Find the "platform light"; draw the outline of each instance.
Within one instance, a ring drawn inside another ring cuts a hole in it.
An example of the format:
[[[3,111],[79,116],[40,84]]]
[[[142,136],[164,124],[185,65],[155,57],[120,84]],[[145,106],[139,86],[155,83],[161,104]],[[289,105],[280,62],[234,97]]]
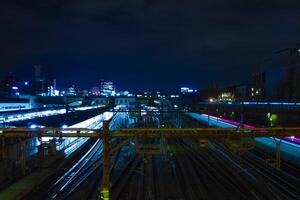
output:
[[[66,125],[62,125],[62,129],[65,129],[69,127]]]
[[[292,141],[293,140],[295,139],[295,136],[292,136],[290,137]]]
[[[32,126],[31,124],[29,128],[34,129],[38,127],[36,124],[32,124]]]
[[[189,89],[188,87],[181,87],[180,89],[181,93],[187,93]]]
[[[19,88],[15,86],[13,86],[12,89],[14,90],[18,90]]]

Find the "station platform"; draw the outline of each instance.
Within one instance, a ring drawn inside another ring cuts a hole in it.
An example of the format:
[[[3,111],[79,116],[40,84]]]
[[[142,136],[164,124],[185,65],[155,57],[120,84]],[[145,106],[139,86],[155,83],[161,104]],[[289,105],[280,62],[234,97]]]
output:
[[[49,157],[40,163],[40,167],[35,170],[31,173],[25,176],[21,179],[17,181],[16,182],[0,191],[0,200],[15,200],[22,199],[36,189],[44,182],[48,179],[52,177],[62,165],[61,163],[57,165],[56,163],[65,157],[63,152],[59,152],[54,156]]]
[[[41,168],[26,176],[22,179],[11,185],[5,189],[0,192],[0,199],[11,200],[21,199],[35,189],[39,187],[40,183],[41,184],[49,178],[55,173],[57,169],[55,168]]]

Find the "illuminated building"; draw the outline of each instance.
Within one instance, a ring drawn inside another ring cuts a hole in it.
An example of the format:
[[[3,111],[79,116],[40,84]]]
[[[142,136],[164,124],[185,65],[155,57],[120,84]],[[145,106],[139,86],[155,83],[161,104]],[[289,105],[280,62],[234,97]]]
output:
[[[128,107],[134,107],[136,104],[136,99],[135,97],[119,96],[121,97],[116,97],[115,100],[115,105],[123,106]]]
[[[35,96],[25,95],[20,95],[18,96],[12,97],[8,97],[0,99],[0,112],[13,111],[20,110],[24,110],[31,109],[36,107],[36,102],[35,104],[36,98]]]
[[[221,93],[218,97],[218,101],[224,102],[225,101],[233,101],[234,99],[234,95],[230,92],[225,92]]]
[[[77,96],[78,94],[77,89],[75,85],[71,85],[73,86],[69,87],[65,94],[67,96]]]
[[[114,81],[105,81],[101,80],[101,82],[100,95],[103,96],[109,97],[110,96],[115,96],[116,92],[115,91],[115,86],[113,82]]]
[[[196,93],[199,92],[195,89],[194,89],[187,87],[181,87],[180,90],[181,93],[184,94]]]
[[[59,90],[56,89],[56,79],[53,80],[53,85],[48,86],[47,89],[47,96],[59,96],[60,93]]]
[[[242,84],[234,87],[234,94],[235,100],[240,101],[259,101],[264,99],[264,93],[263,89],[254,85],[248,84]]]
[[[53,86],[49,86],[47,90],[48,90],[47,93],[48,96],[54,96],[54,87]]]

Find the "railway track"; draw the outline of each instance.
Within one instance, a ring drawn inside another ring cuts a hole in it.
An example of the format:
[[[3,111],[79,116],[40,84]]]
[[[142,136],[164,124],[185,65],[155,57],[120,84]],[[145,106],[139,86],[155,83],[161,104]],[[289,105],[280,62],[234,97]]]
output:
[[[121,198],[124,193],[127,197],[129,189],[127,188],[133,185],[131,184],[128,185],[129,181],[138,173],[142,173],[136,169],[142,165],[142,159],[140,155],[136,154],[123,169],[121,173],[116,177],[112,180],[112,189],[111,187],[112,195],[112,199],[123,199]],[[132,191],[136,191],[135,189]]]
[[[262,193],[265,194],[269,194],[263,198],[267,198],[278,199],[300,199],[300,189],[296,186],[300,184],[300,180],[282,171],[280,171],[272,167],[261,158],[253,153],[249,152],[244,153],[242,156],[232,155],[224,146],[219,143],[213,143],[222,149],[223,155],[225,151],[227,155],[232,157],[232,159],[239,161],[240,164],[251,170],[256,179],[258,179],[260,183],[264,183]]]
[[[273,191],[280,191],[282,196],[286,199],[300,199],[300,190],[299,186],[300,184],[300,180],[287,174],[272,167],[266,163],[260,158],[252,153],[246,152],[243,158],[250,165],[251,165],[258,170],[256,171],[273,185],[271,187]],[[273,189],[276,188],[278,189]]]
[[[89,188],[95,188],[93,189],[89,189],[89,191],[84,198],[93,198],[97,192],[98,187],[94,187],[96,185],[98,186],[101,181],[102,168],[103,160],[102,161],[103,147],[102,140],[98,139],[94,144],[80,160],[72,167],[60,178],[53,184],[48,194],[48,199],[65,199],[74,196],[73,193],[77,191],[93,173],[98,175],[90,181],[95,184]],[[122,114],[115,114],[109,126],[111,130],[115,130],[118,126],[118,117],[123,117],[126,115]],[[116,157],[115,155],[112,159],[116,160],[118,156],[118,153]],[[97,128],[101,123],[96,124]]]
[[[102,156],[102,140],[98,139],[95,143],[85,155],[71,168],[58,180],[54,183],[50,190],[48,199],[63,199],[70,195],[90,174],[102,164],[101,158]]]
[[[167,167],[161,163],[162,155],[151,156],[145,163],[139,155],[135,155],[118,176],[112,181],[112,195],[114,200],[121,199],[150,199],[152,200],[159,199],[231,199],[297,199],[297,196],[292,196],[286,191],[272,183],[256,171],[262,170],[255,167],[246,162],[241,158],[236,158],[236,156],[228,156],[225,148],[219,151],[211,150],[200,150],[194,148],[182,141],[176,141],[176,152],[171,156]],[[173,177],[169,176],[168,171],[171,171]],[[176,198],[173,194],[177,194]],[[277,191],[279,189],[282,191]]]
[[[191,167],[195,172],[195,176],[190,176],[189,179],[197,179],[201,180],[201,192],[198,197],[201,197],[201,199],[246,199],[244,195],[245,190],[241,189],[241,185],[238,186],[235,181],[230,181],[233,179],[232,172],[225,170],[225,168],[221,169],[215,165],[221,163],[217,162],[217,158],[215,158],[214,162],[211,162],[208,155],[203,154],[204,152],[199,153],[193,148],[187,145],[181,141],[177,141],[178,146],[184,149],[185,155],[189,161],[187,161]],[[196,197],[191,199],[197,199]]]
[[[281,158],[281,170],[299,179],[300,179],[300,170],[299,166],[295,166],[289,163],[283,158]],[[270,164],[269,161],[272,159],[276,160],[274,155],[264,151],[262,149],[256,148],[254,149],[249,152],[253,153]]]

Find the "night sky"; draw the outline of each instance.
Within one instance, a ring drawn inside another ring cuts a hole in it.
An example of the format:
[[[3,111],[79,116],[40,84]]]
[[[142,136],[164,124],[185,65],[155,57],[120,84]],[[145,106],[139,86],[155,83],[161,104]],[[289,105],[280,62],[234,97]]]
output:
[[[21,79],[28,79],[33,77],[33,64],[41,64],[44,75],[49,79],[57,78],[58,87],[65,87],[74,83],[86,88],[99,84],[100,79],[114,79],[119,89],[138,90],[160,88],[173,88],[181,85],[199,87],[215,82],[220,84],[243,83],[251,80],[251,74],[264,68],[262,61],[270,56],[276,51],[293,46],[300,42],[300,0],[294,0],[157,0],[27,0],[0,0],[0,78],[4,77],[8,72],[13,72]]]

